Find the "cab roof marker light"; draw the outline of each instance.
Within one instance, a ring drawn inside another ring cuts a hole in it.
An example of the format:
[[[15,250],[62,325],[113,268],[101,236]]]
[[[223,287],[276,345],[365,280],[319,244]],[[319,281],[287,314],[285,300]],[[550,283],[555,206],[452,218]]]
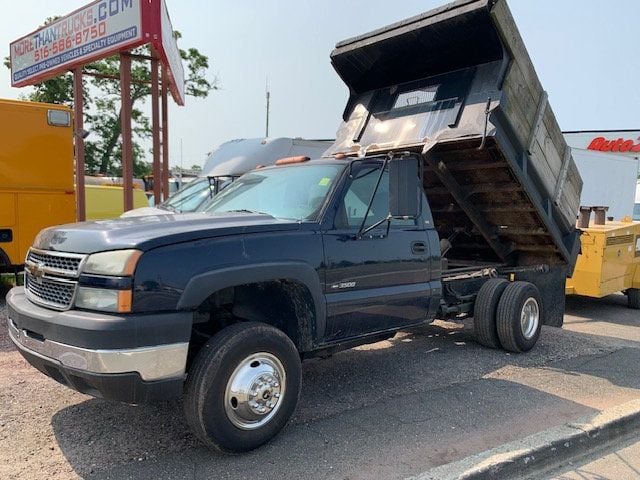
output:
[[[292,157],[288,157],[282,158],[276,161],[274,164],[278,166],[283,165],[287,165],[307,162],[308,161],[310,160],[310,157],[304,156],[294,156]]]

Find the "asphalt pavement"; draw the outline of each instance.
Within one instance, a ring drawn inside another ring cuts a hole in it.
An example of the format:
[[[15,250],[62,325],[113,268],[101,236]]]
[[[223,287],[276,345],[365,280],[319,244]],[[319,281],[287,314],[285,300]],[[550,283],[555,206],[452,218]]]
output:
[[[305,362],[302,399],[293,422],[271,443],[247,455],[229,456],[206,451],[189,433],[183,420],[180,402],[137,407],[109,403],[68,390],[29,368],[8,345],[0,346],[0,404],[5,405],[0,417],[0,478],[57,478],[144,479],[215,478],[219,479],[332,478],[341,479],[404,478],[564,423],[596,417],[603,410],[640,398],[640,315],[626,308],[626,298],[620,295],[597,301],[570,297],[563,329],[544,327],[538,346],[529,354],[517,355],[481,347],[473,341],[471,324],[439,323],[401,334],[390,340],[336,354],[330,358]]]

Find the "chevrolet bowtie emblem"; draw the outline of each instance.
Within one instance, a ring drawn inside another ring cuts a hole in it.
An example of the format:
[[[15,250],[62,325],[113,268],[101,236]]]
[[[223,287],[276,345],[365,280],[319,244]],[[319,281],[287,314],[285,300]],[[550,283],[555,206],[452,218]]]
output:
[[[37,279],[42,278],[44,275],[44,266],[46,266],[42,263],[29,263],[25,265],[26,270],[34,277]]]

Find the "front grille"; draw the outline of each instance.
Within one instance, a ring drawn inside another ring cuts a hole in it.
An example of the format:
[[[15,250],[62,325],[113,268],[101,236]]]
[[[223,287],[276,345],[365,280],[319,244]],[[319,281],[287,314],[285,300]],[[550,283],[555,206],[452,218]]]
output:
[[[75,293],[76,283],[75,281],[52,278],[53,277],[36,277],[27,271],[25,273],[25,287],[29,297],[33,302],[56,309],[62,310],[70,308]]]
[[[27,255],[26,263],[36,264],[37,265],[50,273],[58,274],[66,276],[78,276],[80,265],[85,256],[84,255],[37,250],[32,248]]]
[[[635,237],[631,234],[627,235],[625,235],[609,237],[606,239],[606,245],[608,246],[625,244],[629,243],[633,243]]]
[[[31,248],[28,253],[25,263],[25,289],[30,300],[35,303],[47,307],[59,310],[65,310],[71,308],[82,263],[86,255],[42,250]]]

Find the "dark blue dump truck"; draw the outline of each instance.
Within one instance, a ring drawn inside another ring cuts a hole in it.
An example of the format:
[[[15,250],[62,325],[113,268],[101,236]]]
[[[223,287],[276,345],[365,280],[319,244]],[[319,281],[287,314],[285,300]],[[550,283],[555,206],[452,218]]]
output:
[[[14,344],[33,366],[63,384],[89,395],[135,404],[184,396],[185,415],[195,434],[210,447],[233,452],[252,450],[277,434],[293,414],[301,388],[301,360],[392,337],[396,331],[440,319],[473,317],[478,342],[488,347],[523,353],[535,346],[542,324],[562,326],[565,278],[572,272],[579,249],[579,236],[574,227],[582,182],[504,0],[460,1],[338,44],[330,59],[351,93],[335,143],[323,159],[291,158],[245,174],[215,198],[204,213],[145,217],[68,225],[41,231],[26,259],[25,286],[12,289],[7,296],[9,331]]]

